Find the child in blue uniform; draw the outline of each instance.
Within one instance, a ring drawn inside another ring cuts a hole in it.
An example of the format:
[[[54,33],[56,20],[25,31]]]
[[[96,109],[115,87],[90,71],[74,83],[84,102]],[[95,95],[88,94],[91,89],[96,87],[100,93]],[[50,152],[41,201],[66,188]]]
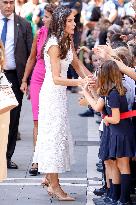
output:
[[[110,130],[109,158],[114,159],[114,169],[118,169],[120,173],[118,176],[113,173],[112,175],[113,185],[114,192],[116,195],[111,203],[112,204],[124,205],[129,204],[129,200],[130,194],[129,195],[130,187],[130,169],[129,162],[130,158],[135,155],[135,142],[134,131],[131,119],[126,119],[120,120],[120,113],[127,112],[128,110],[128,105],[125,93],[126,93],[126,89],[123,87],[122,80],[122,75],[117,65],[114,61],[109,60],[104,63],[101,68],[98,74],[98,83],[97,81],[99,95],[103,98],[99,98],[97,102],[90,94],[88,90],[88,85],[83,90],[84,94],[87,100],[95,111],[101,112],[105,105],[108,116],[105,116],[104,121],[106,126],[109,126]],[[121,192],[120,197],[118,202],[117,193],[118,187],[121,182]]]

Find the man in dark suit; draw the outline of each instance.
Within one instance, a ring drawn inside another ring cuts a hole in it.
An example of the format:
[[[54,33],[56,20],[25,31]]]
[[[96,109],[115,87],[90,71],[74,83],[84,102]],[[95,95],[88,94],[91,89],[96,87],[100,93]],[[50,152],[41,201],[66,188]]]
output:
[[[16,164],[11,161],[11,159],[15,149],[18,130],[19,121],[21,108],[22,104],[23,94],[20,90],[20,86],[24,72],[25,66],[31,50],[32,42],[32,30],[30,25],[26,20],[15,14],[14,15],[15,1],[13,0],[0,0],[0,36],[5,48],[5,56],[6,60],[5,69],[5,73],[7,78],[12,84],[12,88],[19,103],[19,106],[13,109],[10,114],[10,120],[9,133],[7,151],[7,167],[10,169],[17,169],[18,167]]]

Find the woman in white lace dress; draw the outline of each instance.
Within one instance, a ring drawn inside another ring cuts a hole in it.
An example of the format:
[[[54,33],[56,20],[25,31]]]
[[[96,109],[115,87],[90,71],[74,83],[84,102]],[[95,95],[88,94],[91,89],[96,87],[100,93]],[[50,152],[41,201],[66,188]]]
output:
[[[71,40],[70,36],[74,34],[75,23],[74,20],[74,16],[71,10],[63,7],[59,7],[53,12],[52,22],[49,30],[48,39],[45,44],[44,51],[44,59],[46,63],[46,73],[44,81],[41,90],[39,98],[38,136],[35,152],[36,159],[35,160],[38,164],[38,168],[39,172],[46,173],[45,183],[48,187],[48,193],[56,197],[60,200],[68,201],[75,200],[66,194],[61,188],[59,184],[58,174],[70,170],[70,164],[72,163],[73,151],[73,144],[69,126],[67,108],[67,103],[66,86],[77,86],[86,82],[87,78],[81,79],[67,79],[67,72],[69,64],[76,65],[75,56],[72,51]],[[79,68],[77,72],[83,77],[82,69]]]

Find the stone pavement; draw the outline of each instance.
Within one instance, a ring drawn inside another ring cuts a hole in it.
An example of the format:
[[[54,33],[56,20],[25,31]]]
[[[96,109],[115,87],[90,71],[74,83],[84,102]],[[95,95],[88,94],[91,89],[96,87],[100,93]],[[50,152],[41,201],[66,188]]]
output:
[[[20,122],[21,141],[17,141],[16,149],[13,157],[13,161],[17,163],[20,168],[17,170],[8,170],[8,179],[0,184],[0,205],[43,205],[58,204],[62,205],[66,204],[75,205],[93,205],[92,197],[94,197],[93,192],[94,189],[101,186],[101,174],[96,171],[96,167],[95,165],[98,160],[97,154],[98,152],[98,143],[99,139],[98,134],[98,126],[95,122],[96,119],[91,117],[89,118],[83,118],[78,116],[78,113],[84,112],[87,108],[80,107],[78,104],[78,99],[79,95],[69,93],[69,115],[72,133],[74,138],[75,144],[75,159],[76,163],[72,167],[71,171],[61,175],[61,183],[65,191],[69,193],[76,198],[76,202],[60,202],[49,197],[45,187],[44,189],[40,186],[42,175],[38,175],[37,177],[30,177],[28,171],[31,166],[31,162],[33,153],[32,131],[33,127],[32,116],[30,102],[24,98]]]

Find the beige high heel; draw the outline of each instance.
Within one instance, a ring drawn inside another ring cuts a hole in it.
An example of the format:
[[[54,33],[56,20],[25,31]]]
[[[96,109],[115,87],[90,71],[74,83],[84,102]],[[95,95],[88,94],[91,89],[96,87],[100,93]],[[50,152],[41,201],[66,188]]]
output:
[[[56,198],[60,201],[75,201],[75,198],[74,198],[70,196],[61,189],[60,185],[59,185],[54,189],[50,186],[48,186],[47,191],[49,196]]]
[[[45,188],[43,187],[48,187],[49,185],[49,180],[46,178],[44,178],[41,184],[42,187]]]

